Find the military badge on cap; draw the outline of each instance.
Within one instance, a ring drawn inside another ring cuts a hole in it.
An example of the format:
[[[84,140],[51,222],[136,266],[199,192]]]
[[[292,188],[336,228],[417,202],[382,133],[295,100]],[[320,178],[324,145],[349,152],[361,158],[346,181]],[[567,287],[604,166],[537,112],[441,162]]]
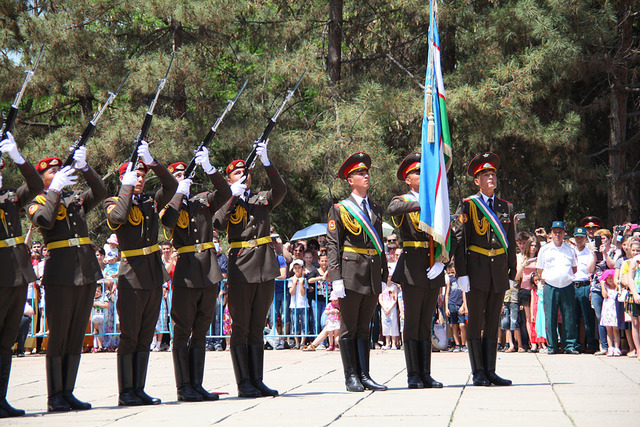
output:
[[[486,152],[478,155],[472,159],[468,167],[467,172],[469,176],[475,177],[479,173],[486,170],[490,170],[497,171],[500,165],[500,160],[498,156],[490,152]]]
[[[185,171],[187,166],[186,163],[182,162],[177,162],[170,164],[167,168],[170,173],[183,172]]]
[[[228,175],[232,172],[237,169],[241,169],[245,168],[245,161],[243,160],[234,160],[227,166],[226,170],[226,174]]]
[[[36,167],[35,167],[38,173],[42,173],[48,169],[56,166],[60,166],[62,165],[62,161],[60,158],[56,157],[50,157],[43,159],[37,163]]]
[[[417,152],[414,152],[405,157],[405,158],[401,163],[397,171],[397,177],[399,181],[404,181],[409,173],[416,171],[420,171],[421,154]]]
[[[346,180],[350,174],[361,169],[369,169],[371,165],[371,160],[370,156],[366,153],[362,152],[357,152],[347,158],[340,168],[338,172],[338,178]]]

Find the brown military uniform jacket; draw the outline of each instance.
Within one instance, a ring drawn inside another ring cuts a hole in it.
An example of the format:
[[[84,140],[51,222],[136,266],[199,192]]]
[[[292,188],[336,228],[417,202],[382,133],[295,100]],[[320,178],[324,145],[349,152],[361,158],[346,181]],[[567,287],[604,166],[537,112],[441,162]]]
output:
[[[134,197],[134,186],[125,185],[121,186],[118,196],[105,199],[104,207],[109,227],[115,230],[121,251],[140,249],[157,244],[159,227],[159,212],[171,200],[177,188],[177,182],[162,164],[158,162],[150,167],[160,179],[162,186],[155,194],[142,194]],[[136,289],[151,289],[159,287],[170,279],[162,263],[160,250],[147,255],[142,255],[121,259],[118,275],[118,284],[119,288]]]
[[[430,268],[430,249],[417,247],[403,247],[402,252],[399,258],[391,280],[402,285],[411,285],[428,288],[437,288],[445,286],[444,273],[433,280],[429,280],[427,276],[427,269]],[[387,209],[387,214],[394,216],[395,222],[399,225],[398,229],[400,238],[403,242],[410,241],[429,242],[429,235],[421,230],[417,229],[413,221],[410,216],[411,212],[419,215],[420,209],[419,202],[410,194],[410,202],[401,196],[394,197]]]
[[[92,168],[88,167],[87,171],[80,171],[91,189],[84,191],[48,191],[44,194],[38,196],[29,204],[28,215],[32,223],[41,230],[45,245],[54,242],[77,238],[88,238],[87,214],[107,196],[107,189],[102,179]],[[42,283],[69,286],[80,286],[93,283],[102,278],[101,270],[92,245],[83,245],[66,247],[50,250],[49,257],[45,263]]]
[[[214,226],[218,231],[226,232],[229,243],[254,240],[270,235],[270,212],[281,203],[288,191],[285,183],[275,167],[271,165],[265,167],[272,186],[272,190],[249,194],[249,200],[245,201],[238,197],[233,196],[214,216]],[[280,275],[279,266],[273,243],[269,243],[254,247],[239,248],[231,249],[228,255],[228,281],[234,283],[261,283],[272,280]]]
[[[374,245],[364,230],[356,231],[360,228],[359,224],[354,231],[347,223],[346,227],[342,217],[343,215],[355,224],[355,220],[339,202],[329,210],[329,221],[327,237],[328,261],[328,274],[331,281],[343,279],[346,289],[365,295],[376,295],[381,293],[381,284],[388,281],[388,267],[385,253],[371,255],[361,254],[353,252],[343,251],[344,246],[366,249],[375,249]],[[372,223],[380,238],[382,238],[382,221],[383,209],[369,198],[369,206],[373,216]],[[356,201],[350,195],[349,199],[357,205]]]
[[[25,178],[26,182],[16,190],[12,188],[0,190],[0,221],[2,225],[0,229],[0,240],[5,240],[22,236],[22,229],[20,217],[20,210],[39,193],[43,191],[44,185],[42,180],[33,166],[26,161],[21,165],[17,165],[20,171]],[[31,263],[29,248],[24,244],[20,244],[10,247],[0,248],[0,287],[11,287],[25,285],[35,281],[36,277]]]
[[[491,283],[493,283],[493,292],[501,292],[509,289],[509,279],[514,280],[516,273],[517,262],[516,258],[515,227],[512,219],[514,215],[514,208],[510,202],[494,197],[494,211],[499,219],[506,233],[508,242],[508,251],[504,254],[493,256],[488,256],[469,250],[469,246],[474,245],[487,250],[503,248],[492,227],[489,226],[487,231],[483,235],[479,235],[474,224],[474,219],[470,214],[470,204],[475,203],[468,199],[464,199],[458,207],[453,227],[456,242],[455,257],[455,265],[458,276],[469,276],[471,288],[489,292]],[[477,208],[477,219],[480,223],[484,217],[481,211]]]
[[[226,181],[218,171],[208,176],[216,189],[214,192],[203,192],[186,199],[182,193],[176,193],[161,216],[163,226],[173,230],[173,243],[176,250],[182,247],[212,242],[213,234],[213,215],[231,198],[231,191]],[[215,249],[210,249],[200,252],[179,253],[172,281],[173,286],[180,287],[198,288],[214,286],[222,280],[222,275],[217,260]]]

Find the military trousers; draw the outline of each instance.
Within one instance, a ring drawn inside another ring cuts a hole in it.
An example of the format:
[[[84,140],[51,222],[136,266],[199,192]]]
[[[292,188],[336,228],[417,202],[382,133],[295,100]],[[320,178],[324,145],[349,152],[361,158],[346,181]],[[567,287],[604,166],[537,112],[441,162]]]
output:
[[[172,300],[171,317],[174,322],[173,335],[173,344],[174,348],[185,348],[191,336],[190,347],[195,348],[203,348],[206,344],[206,334],[214,318],[214,312],[216,305],[216,299],[218,295],[218,285],[201,288],[173,287]]]
[[[484,291],[476,289],[472,287],[467,294],[468,322],[468,330],[467,335],[468,339],[479,339],[483,337],[497,339],[500,316],[505,293],[504,291],[494,292],[492,285],[488,291]]]
[[[367,295],[359,293],[346,289],[345,292],[345,297],[339,300],[341,320],[340,339],[364,339],[369,340],[370,332],[370,325],[377,303],[378,299],[377,295]]]
[[[423,341],[431,338],[431,328],[433,316],[441,288],[436,288],[420,287],[412,285],[404,285],[402,288],[405,311],[404,316],[404,332],[403,334],[404,340],[416,340]]]
[[[96,282],[79,286],[74,286],[51,284],[45,284],[45,305],[47,325],[49,332],[49,338],[47,346],[47,358],[68,355],[81,355],[84,338],[89,322],[97,285]]]
[[[162,287],[158,287],[150,290],[123,288],[118,288],[118,297],[116,307],[120,321],[120,343],[118,349],[118,354],[129,354],[139,352],[149,352],[159,314],[163,291]]]
[[[25,305],[27,293],[27,285],[10,287],[0,287],[0,355],[12,355],[11,349],[16,341]]]
[[[268,312],[274,297],[275,282],[273,279],[262,283],[235,283],[228,281],[228,299],[229,311],[233,322],[230,343],[231,347],[249,345],[263,345],[263,333]]]

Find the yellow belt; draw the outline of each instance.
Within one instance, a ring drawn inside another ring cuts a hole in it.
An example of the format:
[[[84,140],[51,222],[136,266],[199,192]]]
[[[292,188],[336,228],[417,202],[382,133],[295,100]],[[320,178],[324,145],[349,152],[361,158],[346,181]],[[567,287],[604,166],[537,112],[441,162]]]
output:
[[[360,248],[349,246],[344,246],[342,249],[347,252],[352,252],[365,255],[378,255],[378,253],[376,249],[366,248]]]
[[[403,247],[426,248],[429,248],[428,241],[403,241],[402,243]]]
[[[474,252],[487,256],[491,257],[499,255],[506,253],[505,252],[504,248],[494,249],[492,249],[488,250],[475,245],[471,245],[467,248]]]
[[[18,237],[6,239],[4,240],[0,240],[0,248],[12,247],[16,246],[25,242],[25,237],[23,236],[18,236]]]
[[[89,237],[83,237],[79,238],[75,238],[64,240],[52,242],[47,244],[47,249],[50,250],[75,246],[80,247],[78,246],[85,245],[89,245],[92,243]]]
[[[249,240],[250,241],[232,242],[230,244],[230,248],[234,249],[237,248],[247,248],[247,247],[251,248],[255,247],[272,242],[271,236],[267,236],[261,238]]]
[[[213,242],[206,242],[208,243],[197,244],[189,246],[184,246],[177,249],[178,254],[189,253],[195,252],[198,253],[202,252],[202,251],[214,248],[214,246]]]
[[[160,250],[158,243],[153,245],[139,249],[127,250],[123,250],[120,252],[121,256],[125,258],[138,256],[143,255],[148,255]]]

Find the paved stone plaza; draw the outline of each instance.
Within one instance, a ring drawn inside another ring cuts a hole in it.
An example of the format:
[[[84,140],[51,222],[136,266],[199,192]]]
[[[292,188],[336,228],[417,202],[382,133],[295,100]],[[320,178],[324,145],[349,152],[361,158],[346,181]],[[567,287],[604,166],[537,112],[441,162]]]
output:
[[[498,373],[514,381],[511,387],[470,387],[469,363],[467,353],[436,353],[433,357],[433,376],[446,385],[441,390],[407,390],[403,351],[371,351],[372,378],[388,385],[390,390],[383,392],[347,393],[345,389],[339,353],[320,350],[313,353],[286,350],[265,352],[265,383],[281,392],[278,398],[237,399],[229,352],[207,352],[205,387],[213,391],[230,393],[217,402],[177,404],[171,352],[151,353],[146,391],[165,402],[160,406],[124,408],[117,407],[116,355],[112,353],[83,354],[75,395],[94,404],[91,411],[50,414],[46,412],[45,358],[39,355],[15,359],[8,394],[9,403],[28,412],[25,417],[0,421],[2,425],[147,425],[290,426],[344,426],[365,425],[369,427],[394,425],[463,426],[612,426],[640,426],[640,361],[625,357],[610,358],[585,355],[499,354]]]

